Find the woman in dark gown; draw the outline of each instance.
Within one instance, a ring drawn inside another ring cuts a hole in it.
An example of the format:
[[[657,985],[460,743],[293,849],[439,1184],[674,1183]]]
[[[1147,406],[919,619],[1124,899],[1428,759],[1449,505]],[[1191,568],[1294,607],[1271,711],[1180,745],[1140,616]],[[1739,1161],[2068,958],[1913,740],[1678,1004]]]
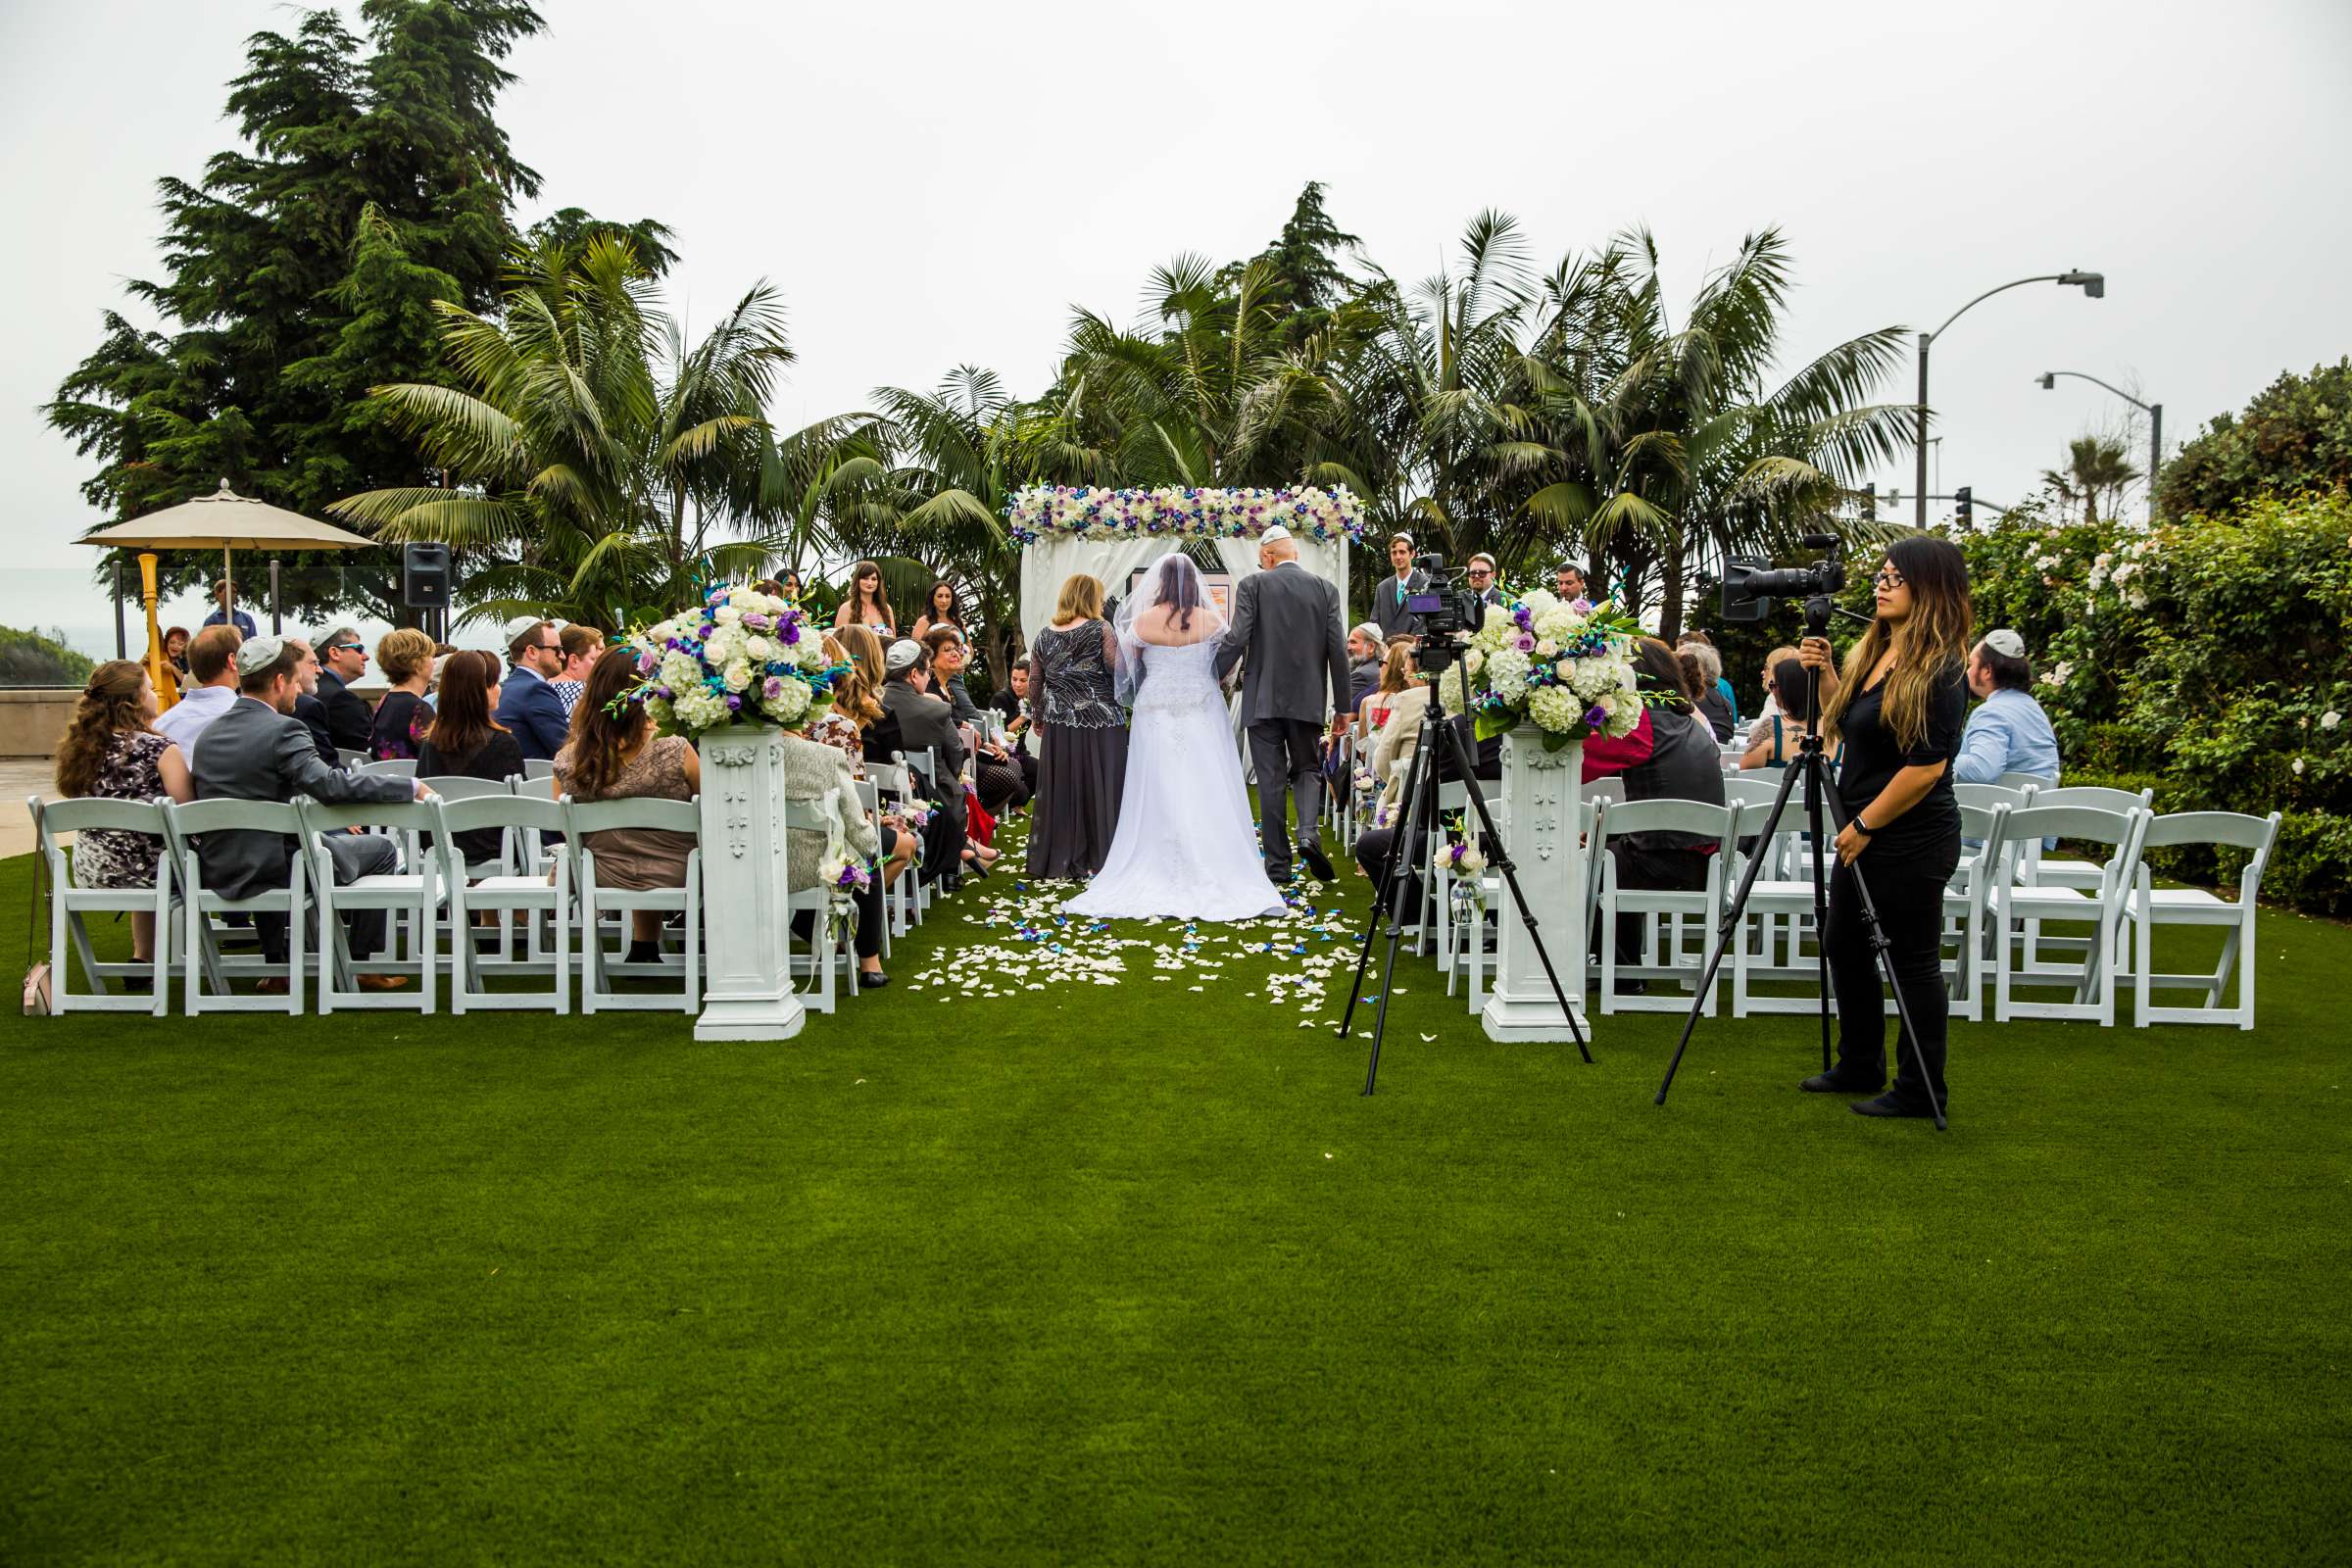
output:
[[[1054,622],[1037,636],[1030,649],[1030,698],[1036,712],[1041,752],[1028,853],[1028,874],[1045,879],[1084,879],[1101,869],[1115,836],[1125,774],[1128,735],[1113,677],[1115,637],[1102,617],[1102,585],[1091,575],[1077,574],[1064,581]]]

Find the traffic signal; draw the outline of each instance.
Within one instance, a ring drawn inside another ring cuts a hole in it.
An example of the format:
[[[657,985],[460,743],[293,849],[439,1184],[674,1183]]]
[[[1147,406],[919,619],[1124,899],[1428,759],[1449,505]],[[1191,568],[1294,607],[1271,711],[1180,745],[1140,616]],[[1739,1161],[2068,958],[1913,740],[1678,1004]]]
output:
[[[1875,521],[1877,517],[1876,493],[1875,481],[1866,483],[1861,492],[1861,514],[1864,521]]]
[[[1972,489],[1968,486],[1959,486],[1954,494],[1955,506],[1955,519],[1957,526],[1963,529],[1973,528],[1973,512]]]

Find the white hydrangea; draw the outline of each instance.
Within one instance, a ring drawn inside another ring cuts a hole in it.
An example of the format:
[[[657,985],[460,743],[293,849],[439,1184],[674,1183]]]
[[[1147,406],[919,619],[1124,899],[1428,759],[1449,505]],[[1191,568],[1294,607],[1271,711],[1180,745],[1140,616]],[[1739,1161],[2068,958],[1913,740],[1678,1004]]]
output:
[[[805,634],[799,643],[793,646],[800,667],[806,670],[814,671],[827,667],[829,662],[822,645],[821,639],[813,635]]]
[[[745,659],[748,634],[738,625],[721,625],[705,641],[703,658],[714,669]]]
[[[679,693],[672,706],[677,726],[692,731],[699,731],[718,726],[726,722],[730,712],[722,696],[698,686]]]
[[[702,677],[700,666],[693,658],[674,650],[664,654],[661,661],[659,671],[660,682],[680,693],[699,684]]]
[[[760,706],[764,714],[780,723],[792,723],[807,712],[812,702],[811,689],[802,680],[786,677],[778,681],[776,695],[762,699]]]
[[[643,704],[644,710],[657,727],[667,728],[672,725],[674,717],[674,707],[669,701],[656,697],[650,697]]]
[[[1514,647],[1498,649],[1488,662],[1486,673],[1490,685],[1500,691],[1509,692],[1524,685],[1531,666],[1529,657]]]
[[[1535,690],[1529,698],[1528,714],[1541,728],[1557,733],[1568,733],[1580,729],[1586,706],[1569,687],[1545,686]]]
[[[1584,618],[1564,606],[1536,614],[1534,618],[1534,626],[1539,636],[1556,643],[1572,640],[1584,629]]]

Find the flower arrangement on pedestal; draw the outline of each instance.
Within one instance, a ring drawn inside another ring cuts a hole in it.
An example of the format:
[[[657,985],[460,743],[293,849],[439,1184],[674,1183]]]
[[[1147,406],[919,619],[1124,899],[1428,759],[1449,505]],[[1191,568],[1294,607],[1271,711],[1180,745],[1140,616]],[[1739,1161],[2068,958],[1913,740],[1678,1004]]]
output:
[[[1612,605],[1561,600],[1547,591],[1536,589],[1507,604],[1491,605],[1459,662],[1441,681],[1439,699],[1447,711],[1471,713],[1481,740],[1501,733],[1524,721],[1537,725],[1550,751],[1594,735],[1623,736],[1638,726],[1642,704],[1630,655],[1642,627]]]
[[[1017,491],[1006,509],[1008,531],[1015,544],[1024,548],[1043,539],[1105,534],[1129,537],[1202,538],[1251,538],[1279,523],[1300,538],[1326,542],[1361,541],[1365,528],[1361,502],[1347,489],[1177,488],[1112,490],[1083,487],[1034,486]]]
[[[821,716],[831,704],[834,682],[848,669],[825,655],[822,633],[794,603],[745,587],[712,588],[703,605],[627,635],[625,643],[635,654],[640,681],[621,701],[642,705],[662,732],[694,738],[733,726],[780,726],[800,729]]]

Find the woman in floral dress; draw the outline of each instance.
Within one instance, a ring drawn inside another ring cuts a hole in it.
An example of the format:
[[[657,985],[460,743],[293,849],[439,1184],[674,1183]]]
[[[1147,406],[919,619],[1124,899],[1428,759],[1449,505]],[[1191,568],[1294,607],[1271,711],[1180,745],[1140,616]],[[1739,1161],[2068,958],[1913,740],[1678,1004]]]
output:
[[[165,796],[182,804],[193,799],[192,779],[179,748],[151,727],[157,712],[157,696],[143,666],[131,661],[113,661],[99,665],[90,677],[69,730],[55,757],[55,784],[61,797],[149,801]],[[83,888],[132,889],[153,888],[163,846],[156,836],[129,831],[93,829],[77,834],[72,854],[74,884]],[[132,912],[133,956],[142,960],[152,959],[155,931],[152,913]]]

